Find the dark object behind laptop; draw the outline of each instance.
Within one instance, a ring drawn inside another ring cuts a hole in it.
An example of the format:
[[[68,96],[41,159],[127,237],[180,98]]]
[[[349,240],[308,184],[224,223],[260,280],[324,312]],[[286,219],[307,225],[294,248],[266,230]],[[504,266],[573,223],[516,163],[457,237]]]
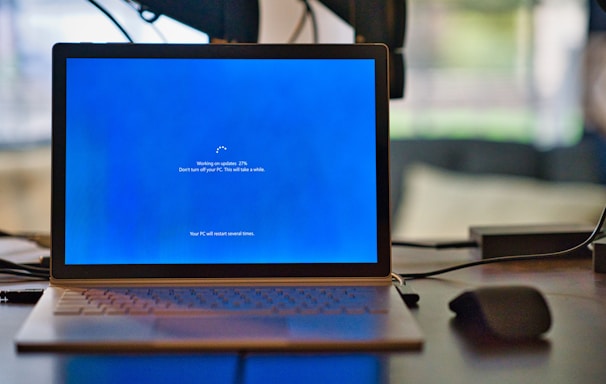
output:
[[[259,26],[259,5],[257,1],[245,0],[228,0],[219,2],[206,0],[189,0],[174,2],[159,0],[136,0],[141,6],[142,15],[146,14],[153,15],[145,19],[154,22],[160,15],[165,15],[202,32],[208,34],[211,42],[227,42],[254,43],[258,42]],[[405,90],[405,70],[402,52],[405,40],[407,13],[407,0],[319,0],[328,8],[355,29],[355,43],[369,43],[374,42],[386,44],[390,50],[390,98],[402,98]]]

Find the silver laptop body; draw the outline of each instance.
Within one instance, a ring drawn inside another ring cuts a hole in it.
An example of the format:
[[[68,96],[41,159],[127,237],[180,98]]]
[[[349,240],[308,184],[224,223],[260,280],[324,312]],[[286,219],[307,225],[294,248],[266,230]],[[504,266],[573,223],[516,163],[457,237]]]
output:
[[[387,49],[384,45],[227,45],[73,44],[61,43],[53,48],[53,155],[51,283],[14,340],[19,351],[99,352],[138,351],[402,350],[421,348],[423,337],[409,311],[391,282]]]

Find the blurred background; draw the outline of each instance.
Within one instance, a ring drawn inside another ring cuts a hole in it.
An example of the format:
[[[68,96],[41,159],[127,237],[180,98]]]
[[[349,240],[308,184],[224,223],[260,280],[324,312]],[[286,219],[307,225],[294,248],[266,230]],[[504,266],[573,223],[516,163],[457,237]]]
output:
[[[406,69],[405,98],[391,100],[393,234],[398,238],[465,237],[468,225],[562,222],[593,222],[606,202],[606,148],[603,135],[606,130],[606,57],[605,16],[595,8],[594,0],[409,0],[405,49]],[[122,33],[100,11],[85,0],[0,0],[0,230],[49,232],[50,222],[51,46],[58,41],[126,42]],[[123,0],[98,0],[130,34],[135,42],[208,43],[207,35],[162,15],[153,25],[142,20],[133,3]],[[309,17],[298,34],[293,34],[306,8],[301,0],[260,0],[260,43],[313,42],[314,31]],[[308,1],[317,22],[318,43],[353,43],[354,29],[316,0]]]

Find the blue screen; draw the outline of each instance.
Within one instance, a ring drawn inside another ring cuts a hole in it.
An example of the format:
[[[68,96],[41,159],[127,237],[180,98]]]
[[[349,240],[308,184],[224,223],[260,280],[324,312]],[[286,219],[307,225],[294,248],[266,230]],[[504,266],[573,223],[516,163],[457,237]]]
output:
[[[374,60],[358,59],[126,59],[72,58],[67,61],[65,258],[67,264],[217,264],[377,262],[377,242]]]

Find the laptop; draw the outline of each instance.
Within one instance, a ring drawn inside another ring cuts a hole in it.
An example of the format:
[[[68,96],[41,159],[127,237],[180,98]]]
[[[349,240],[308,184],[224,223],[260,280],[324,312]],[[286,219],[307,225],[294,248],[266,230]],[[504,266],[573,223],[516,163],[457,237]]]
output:
[[[224,351],[403,350],[420,348],[424,337],[392,282],[389,203],[388,58],[385,45],[204,45],[59,43],[53,47],[52,231],[51,283],[14,340],[19,351],[97,352],[102,351]]]

